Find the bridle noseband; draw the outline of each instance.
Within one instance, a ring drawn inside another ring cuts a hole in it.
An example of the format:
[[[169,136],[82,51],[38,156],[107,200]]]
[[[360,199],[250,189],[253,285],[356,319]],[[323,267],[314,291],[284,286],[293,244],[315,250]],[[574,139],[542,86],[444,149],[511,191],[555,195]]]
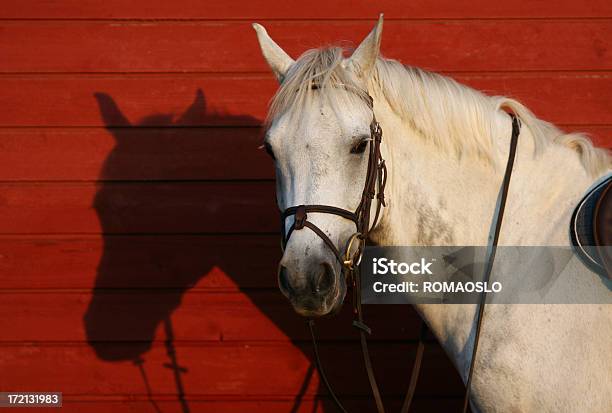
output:
[[[382,130],[374,114],[372,97],[367,95],[369,107],[372,111],[373,116],[370,126],[370,133],[369,156],[365,182],[360,202],[355,212],[333,206],[327,205],[302,205],[289,207],[282,212],[281,217],[282,250],[295,230],[300,230],[306,227],[319,236],[333,253],[341,265],[344,276],[348,278],[352,277],[355,268],[359,265],[367,237],[378,221],[382,207],[386,206],[384,192],[387,176],[387,171],[384,159],[382,157],[380,147],[382,140]],[[308,219],[308,213],[323,213],[336,215],[351,221],[356,225],[356,232],[351,235],[342,253],[339,249],[323,231]],[[370,219],[371,205],[375,197],[377,203],[375,215],[371,226]],[[285,233],[286,218],[293,215],[294,221],[289,230]],[[357,249],[351,255],[354,245]]]

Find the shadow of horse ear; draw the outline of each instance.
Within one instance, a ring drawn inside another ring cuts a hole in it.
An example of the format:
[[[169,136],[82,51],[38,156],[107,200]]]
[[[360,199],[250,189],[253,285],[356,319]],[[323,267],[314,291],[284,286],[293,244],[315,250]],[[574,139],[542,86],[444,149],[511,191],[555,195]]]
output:
[[[130,122],[123,114],[112,97],[105,93],[95,92],[94,96],[98,104],[101,116],[103,121],[107,128],[111,126],[131,126]]]
[[[195,98],[193,102],[185,112],[177,119],[176,124],[182,126],[199,125],[206,112],[206,100],[202,89],[197,89]]]

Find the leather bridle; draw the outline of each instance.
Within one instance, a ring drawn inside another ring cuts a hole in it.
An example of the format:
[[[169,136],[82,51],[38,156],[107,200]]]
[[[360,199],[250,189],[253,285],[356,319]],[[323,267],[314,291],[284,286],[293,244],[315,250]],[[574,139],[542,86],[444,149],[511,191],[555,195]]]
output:
[[[369,154],[366,177],[360,203],[354,212],[333,206],[327,205],[302,205],[289,207],[281,213],[281,222],[282,246],[283,250],[293,231],[308,228],[320,237],[335,256],[341,265],[346,276],[350,276],[354,267],[358,266],[362,255],[365,243],[371,228],[374,228],[379,218],[382,207],[386,206],[384,196],[387,174],[385,162],[382,157],[380,147],[382,140],[382,130],[374,115],[373,108],[373,99],[367,94],[368,107],[372,110],[373,117],[370,126],[370,135]],[[317,226],[308,219],[308,213],[323,213],[336,215],[351,221],[355,224],[356,231],[349,239],[343,253],[339,250],[331,239]],[[370,221],[371,205],[375,197],[377,202],[375,215],[371,226]],[[294,222],[285,235],[286,219],[290,216],[294,216]],[[355,243],[357,248],[352,255],[351,252]]]
[[[375,378],[367,343],[367,335],[371,334],[371,329],[364,323],[361,302],[361,283],[359,266],[370,230],[374,228],[380,217],[382,207],[386,206],[384,194],[387,177],[387,168],[381,154],[382,129],[374,114],[372,97],[366,93],[369,108],[372,112],[372,120],[370,126],[369,156],[365,182],[360,202],[355,212],[329,205],[302,205],[289,207],[281,213],[281,244],[283,251],[290,237],[294,231],[308,228],[320,237],[341,264],[342,275],[353,289],[353,303],[354,315],[353,326],[359,330],[363,359],[372,392],[379,413],[385,413],[384,404]],[[500,193],[500,198],[494,217],[494,231],[491,250],[484,270],[483,281],[488,282],[490,278],[503,217],[520,129],[520,124],[516,115],[510,114],[512,121],[512,134],[508,159]],[[336,215],[354,222],[356,230],[349,239],[342,253],[323,230],[308,220],[308,213],[323,213]],[[415,391],[423,356],[427,326],[422,322],[418,345],[409,385],[400,413],[408,413]],[[476,319],[475,338],[464,398],[463,412],[467,413],[472,380],[486,300],[486,290],[482,291]],[[308,325],[312,340],[316,365],[320,377],[339,410],[345,413],[347,412],[337,396],[327,378],[320,359],[314,327],[314,320],[308,319]],[[377,203],[374,219],[370,225],[371,204],[375,198]],[[290,216],[294,216],[294,222],[285,234],[286,220]],[[356,250],[352,252],[356,243]]]

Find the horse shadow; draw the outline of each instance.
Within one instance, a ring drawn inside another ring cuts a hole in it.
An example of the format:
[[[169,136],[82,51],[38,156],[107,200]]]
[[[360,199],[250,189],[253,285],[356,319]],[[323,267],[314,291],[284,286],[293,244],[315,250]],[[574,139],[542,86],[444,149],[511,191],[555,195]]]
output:
[[[139,370],[155,411],[162,412],[154,399],[146,374],[144,355],[152,348],[158,330],[163,329],[168,362],[164,365],[174,377],[177,399],[184,413],[191,410],[181,378],[190,370],[180,358],[180,347],[175,347],[172,315],[180,306],[185,293],[216,267],[222,270],[261,312],[310,359],[311,364],[299,393],[295,398],[292,411],[298,410],[313,374],[314,362],[307,340],[307,334],[303,319],[294,314],[279,292],[270,303],[270,295],[262,294],[256,285],[270,285],[275,275],[275,266],[280,256],[277,238],[271,237],[261,245],[259,241],[250,243],[251,247],[279,251],[274,258],[268,252],[265,264],[247,265],[235,255],[234,246],[223,242],[218,246],[214,237],[203,237],[198,234],[157,234],[139,233],[133,223],[142,222],[143,217],[150,217],[155,226],[166,228],[183,219],[181,212],[164,207],[168,193],[152,191],[150,183],[141,179],[151,173],[162,178],[169,176],[181,176],[182,158],[187,153],[203,153],[207,146],[218,144],[208,128],[188,128],[206,123],[222,125],[241,124],[257,125],[259,121],[251,116],[219,114],[208,109],[203,91],[198,90],[192,103],[179,118],[169,114],[153,114],[135,123],[128,120],[112,97],[104,93],[96,93],[95,97],[103,120],[115,143],[100,172],[100,183],[93,202],[103,233],[103,249],[90,302],[83,319],[88,342],[98,358],[107,362],[131,361]],[[361,371],[350,372],[336,360],[344,359],[333,349],[326,349],[324,357],[332,361],[328,369],[332,380],[342,380]],[[351,312],[350,305],[346,305],[338,320],[323,322],[323,336],[334,337],[339,325],[350,326]],[[411,353],[407,351],[396,360],[401,367],[385,377],[384,382],[404,382],[410,365]],[[210,201],[210,195],[200,195],[179,190],[171,195],[187,198],[172,201],[188,204],[194,209]],[[315,402],[322,411],[336,411],[329,398],[317,397]],[[166,182],[168,187],[184,184],[183,178]],[[202,216],[202,222],[192,222],[194,228],[205,228],[207,220]],[[199,134],[198,138],[188,137],[189,132]],[[269,208],[276,208],[271,196]],[[359,358],[357,345],[353,357]],[[123,345],[111,345],[116,341],[122,341]],[[340,371],[340,377],[335,377],[334,371]],[[320,387],[316,394],[326,393]],[[141,159],[146,152],[147,160]]]

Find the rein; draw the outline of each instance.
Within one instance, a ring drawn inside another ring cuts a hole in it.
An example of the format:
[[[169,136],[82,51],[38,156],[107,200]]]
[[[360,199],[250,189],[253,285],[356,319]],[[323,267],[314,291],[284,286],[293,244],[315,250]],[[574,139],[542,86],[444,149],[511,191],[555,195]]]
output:
[[[353,308],[354,318],[352,324],[359,332],[363,359],[372,393],[379,413],[386,412],[375,376],[367,344],[367,335],[371,335],[371,330],[364,322],[361,301],[361,281],[359,267],[370,230],[376,226],[382,207],[386,206],[384,194],[387,177],[387,169],[380,150],[382,139],[382,129],[374,114],[373,107],[373,98],[367,93],[367,102],[373,116],[370,126],[369,156],[365,182],[360,202],[356,210],[352,211],[328,205],[302,205],[289,207],[281,213],[281,246],[283,251],[290,237],[295,230],[309,229],[319,236],[333,253],[341,265],[342,274],[353,289]],[[516,115],[510,114],[512,121],[512,133],[510,150],[499,201],[494,218],[495,230],[491,249],[484,274],[484,281],[488,281],[490,277],[502,222],[516,150],[520,126]],[[323,230],[308,220],[308,213],[324,213],[336,215],[354,222],[357,231],[350,236],[343,252],[340,251]],[[400,413],[407,413],[410,408],[417,384],[424,351],[427,326],[422,322],[419,337],[419,341],[411,375],[410,383]],[[342,413],[348,413],[334,391],[326,375],[320,358],[313,319],[309,319],[307,323],[311,336],[316,366],[320,377],[337,407]],[[471,384],[486,300],[486,290],[481,295],[477,319],[475,338],[464,400],[463,413],[467,412]],[[373,221],[370,226],[371,205],[375,198],[377,203]],[[290,216],[294,216],[294,222],[286,233],[286,219]]]

